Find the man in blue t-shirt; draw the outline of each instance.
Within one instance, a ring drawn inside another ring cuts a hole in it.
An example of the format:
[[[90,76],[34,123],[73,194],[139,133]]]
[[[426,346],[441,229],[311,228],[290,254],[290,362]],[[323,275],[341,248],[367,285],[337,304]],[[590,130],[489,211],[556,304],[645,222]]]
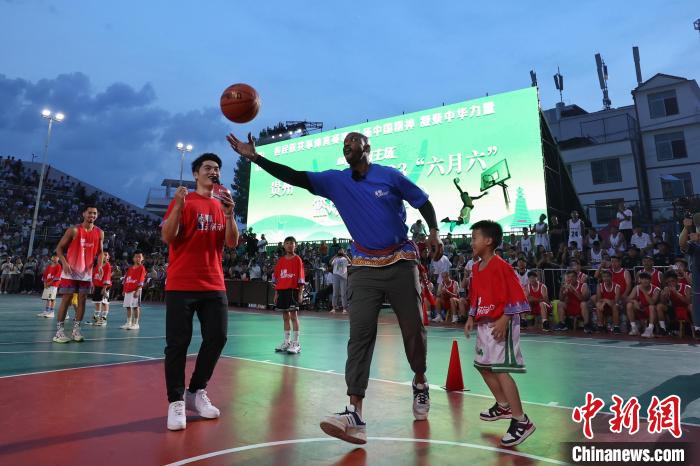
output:
[[[407,359],[415,375],[413,382],[413,410],[416,420],[427,420],[430,404],[427,380],[425,376],[427,343],[426,332],[421,319],[421,290],[417,267],[419,258],[416,245],[408,240],[404,201],[420,211],[430,229],[427,244],[438,258],[442,255],[442,244],[439,238],[435,212],[427,194],[395,168],[369,163],[370,147],[368,137],[352,131],[344,139],[343,154],[349,165],[348,169],[317,172],[298,171],[266,159],[256,152],[254,141],[249,133],[247,144],[229,133],[227,140],[235,151],[283,182],[306,189],[333,202],[353,239],[351,250],[353,259],[348,272],[348,286],[350,333],[346,366],[346,380],[350,402],[343,412],[326,417],[320,424],[323,431],[330,435],[355,444],[366,444],[366,425],[362,418],[362,405],[368,383],[370,368],[377,332],[378,315],[385,296],[389,299],[400,324]]]
[[[700,227],[700,213],[696,213],[692,218],[685,218],[683,222],[683,227],[679,239],[680,249],[690,256],[690,271],[692,275],[692,302],[691,304],[695,338],[700,340],[700,233],[697,232]]]

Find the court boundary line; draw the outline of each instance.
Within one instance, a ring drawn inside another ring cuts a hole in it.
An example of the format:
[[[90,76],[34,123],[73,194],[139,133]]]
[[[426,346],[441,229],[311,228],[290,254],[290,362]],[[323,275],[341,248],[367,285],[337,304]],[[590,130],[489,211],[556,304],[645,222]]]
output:
[[[386,442],[413,443],[422,443],[453,446],[464,448],[470,448],[526,458],[553,464],[562,465],[569,465],[569,463],[554,459],[508,449],[470,443],[431,439],[398,437],[368,437],[367,441]],[[184,459],[171,463],[166,464],[165,466],[180,466],[211,458],[251,450],[286,445],[302,444],[318,442],[343,442],[335,438],[330,437],[318,438],[310,438],[294,439],[261,443],[215,451]]]
[[[85,354],[110,355],[115,356],[123,356],[127,357],[140,358],[146,360],[154,360],[159,358],[147,356],[131,354],[117,353],[104,352],[82,351],[72,351],[50,350],[30,350],[26,351],[0,351],[0,354],[15,354],[38,353],[62,353]]]
[[[263,361],[235,356],[221,355],[221,358],[236,359],[264,364],[300,369],[319,373],[340,376],[344,376],[345,372],[325,371],[323,370],[268,361]],[[576,408],[564,405],[552,405],[548,403],[532,402],[521,399],[521,403],[533,405],[548,408],[554,408],[572,411]],[[391,380],[369,377],[371,381],[388,383],[396,385],[410,386],[412,382],[400,382]],[[494,399],[492,396],[465,391],[453,392],[465,396],[469,396]],[[696,423],[681,421],[681,424],[696,427],[700,427],[700,423]],[[434,390],[444,390],[441,386],[429,383],[428,387]],[[600,414],[608,415],[612,416],[614,413],[607,411],[601,411]],[[646,417],[640,416],[640,419],[648,420]]]

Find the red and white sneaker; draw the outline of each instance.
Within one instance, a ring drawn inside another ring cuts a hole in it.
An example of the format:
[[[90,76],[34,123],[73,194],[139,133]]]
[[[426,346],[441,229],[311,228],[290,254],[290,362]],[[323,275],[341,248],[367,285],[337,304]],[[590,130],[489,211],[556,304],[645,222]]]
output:
[[[519,421],[513,418],[511,422],[508,430],[501,440],[501,445],[503,446],[510,447],[518,445],[531,435],[535,430],[535,426],[525,414],[525,421]]]
[[[503,419],[512,419],[512,413],[510,407],[503,407],[496,402],[490,409],[480,412],[480,419],[486,421],[493,421]]]

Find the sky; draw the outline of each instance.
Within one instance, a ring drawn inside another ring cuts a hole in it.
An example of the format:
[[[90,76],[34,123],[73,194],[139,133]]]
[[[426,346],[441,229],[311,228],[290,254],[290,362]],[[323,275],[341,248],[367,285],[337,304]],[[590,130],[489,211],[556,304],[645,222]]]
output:
[[[588,1],[584,2],[508,1],[491,2],[359,1],[353,2],[212,0],[204,2],[166,1],[0,0],[0,155],[30,159],[43,153],[47,122],[39,116],[43,107],[66,113],[66,120],[53,129],[48,158],[51,165],[141,207],[150,188],[157,188],[163,179],[179,177],[180,157],[174,146],[180,139],[196,146],[188,161],[203,152],[217,152],[223,159],[223,180],[231,182],[237,157],[223,139],[230,130],[241,136],[287,120],[321,121],[329,129],[529,86],[531,69],[537,71],[542,108],[551,108],[559,99],[552,76],[559,67],[564,77],[564,101],[594,112],[603,108],[593,55],[601,53],[609,69],[609,93],[614,107],[632,104],[631,91],[636,85],[632,46],[639,46],[644,80],[659,72],[696,79],[700,68],[700,35],[692,25],[700,15],[696,1]],[[222,117],[218,105],[222,90],[238,81],[257,88],[263,103],[258,118],[245,125],[232,124]]]

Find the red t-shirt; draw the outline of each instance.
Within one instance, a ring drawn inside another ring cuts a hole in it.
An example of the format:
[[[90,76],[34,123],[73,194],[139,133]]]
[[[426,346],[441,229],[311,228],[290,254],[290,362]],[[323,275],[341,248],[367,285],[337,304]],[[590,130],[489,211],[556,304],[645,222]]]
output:
[[[222,263],[222,256],[225,240],[225,215],[220,202],[216,199],[203,197],[195,192],[187,194],[181,214],[179,229],[177,236],[169,245],[169,250],[166,286],[166,291],[226,291]],[[173,199],[165,215],[164,220],[169,216],[174,204]]]
[[[48,283],[48,286],[58,286],[60,282],[60,279],[62,271],[62,265],[59,263],[55,264],[51,264],[46,267],[43,275],[43,279],[44,283]]]
[[[495,320],[501,317],[504,313],[511,315],[530,311],[530,307],[521,284],[513,268],[498,255],[494,255],[484,270],[479,270],[480,262],[475,263],[473,267],[470,292],[470,315],[474,316],[476,322],[482,319],[490,319]]]
[[[273,280],[275,283],[275,290],[297,289],[300,288],[300,285],[305,283],[305,276],[303,262],[300,256],[296,255],[289,258],[284,256],[279,259],[275,267],[273,275]]]
[[[146,274],[146,268],[142,265],[138,266],[134,265],[128,269],[126,274],[124,278],[124,284],[123,289],[124,293],[132,292],[144,285]]]
[[[97,267],[93,271],[93,286],[98,287],[110,286],[112,284],[111,281],[112,268],[110,262],[103,263],[102,272],[102,278],[99,277],[99,273]]]

